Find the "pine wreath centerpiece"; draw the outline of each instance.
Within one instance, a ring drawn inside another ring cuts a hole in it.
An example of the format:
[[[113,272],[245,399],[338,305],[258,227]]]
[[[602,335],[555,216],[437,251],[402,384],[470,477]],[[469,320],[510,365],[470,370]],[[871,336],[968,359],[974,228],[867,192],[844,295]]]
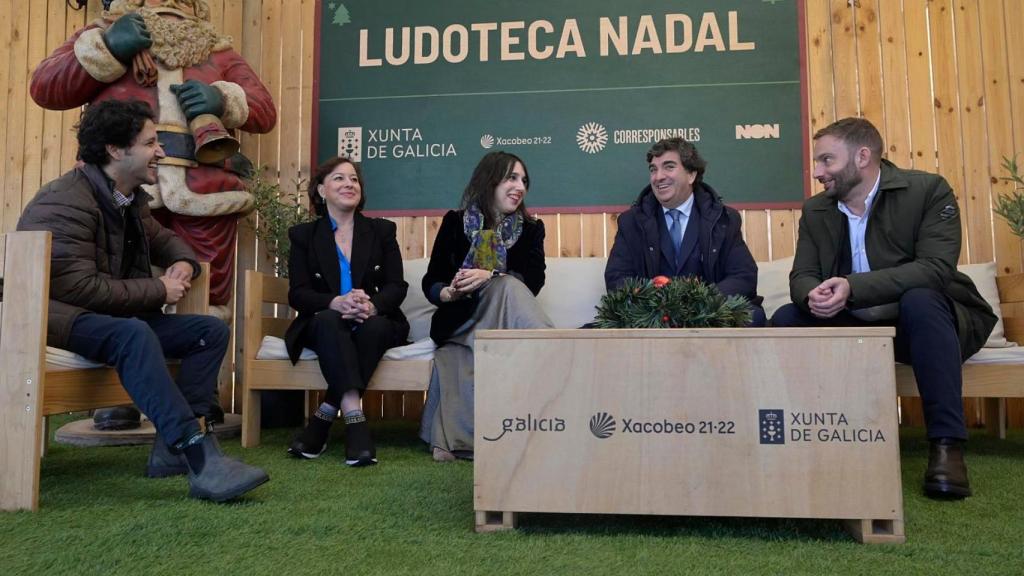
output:
[[[657,276],[649,280],[634,278],[627,279],[622,287],[605,295],[597,308],[596,327],[601,328],[713,328],[746,326],[752,319],[752,307],[746,298],[737,295],[725,297],[714,285],[693,277],[670,278],[663,276]]]

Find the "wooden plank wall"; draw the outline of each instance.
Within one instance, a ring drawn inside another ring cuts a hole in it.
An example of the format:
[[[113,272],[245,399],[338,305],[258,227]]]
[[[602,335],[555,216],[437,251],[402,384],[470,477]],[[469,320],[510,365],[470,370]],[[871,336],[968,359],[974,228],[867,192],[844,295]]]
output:
[[[1002,274],[1023,271],[1022,244],[989,209],[993,197],[1010,189],[999,177],[1001,157],[1024,151],[1024,58],[1024,1],[1010,0],[804,0],[810,132],[840,117],[862,114],[882,130],[889,157],[899,165],[942,173],[953,184],[963,212],[964,241],[961,262],[996,261]],[[28,80],[35,65],[74,31],[99,14],[100,0],[92,0],[86,12],[70,10],[64,0],[0,1],[0,86],[6,88],[7,102],[0,110],[0,231],[13,230],[21,210],[42,183],[54,178],[73,164],[75,155],[73,127],[79,113],[42,111],[28,96]],[[270,135],[242,137],[243,151],[287,188],[309,176],[309,160],[315,0],[208,0],[214,23],[235,39],[235,45],[261,75],[275,97],[279,112],[278,126]],[[605,256],[615,233],[615,214],[559,214],[542,216],[548,230],[548,256]],[[764,261],[792,255],[799,213],[791,210],[749,210],[744,212],[744,234],[756,259]],[[439,218],[396,217],[405,258],[425,257],[429,252]],[[238,252],[240,268],[271,269],[248,222],[241,227]],[[416,416],[417,400],[370,399],[371,407],[382,414]],[[1015,402],[1010,411],[1013,425],[1024,426],[1024,406]],[[644,182],[642,163],[638,160],[638,190]]]

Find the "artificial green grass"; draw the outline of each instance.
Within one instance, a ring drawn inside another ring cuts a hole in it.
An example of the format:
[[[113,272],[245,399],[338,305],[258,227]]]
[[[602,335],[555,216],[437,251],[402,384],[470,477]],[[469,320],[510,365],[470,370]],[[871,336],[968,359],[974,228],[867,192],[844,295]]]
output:
[[[228,574],[289,576],[301,574],[519,574],[533,576],[552,574],[914,574],[1024,574],[1024,431],[1013,431],[1004,442],[975,431],[967,455],[975,497],[959,502],[935,502],[921,495],[919,486],[927,458],[927,444],[920,429],[900,430],[907,543],[902,545],[859,545],[833,521],[544,514],[521,514],[517,532],[474,534],[472,463],[435,464],[416,438],[416,425],[402,421],[373,424],[381,465],[353,470],[343,466],[340,426],[326,455],[315,461],[298,461],[285,456],[289,430],[264,431],[262,446],[242,451],[236,438],[222,442],[227,451],[267,470],[272,480],[239,502],[222,505],[189,500],[185,478],[147,479],[141,475],[149,447],[73,448],[52,443],[43,464],[39,513],[0,513],[0,576],[25,574],[182,575]]]

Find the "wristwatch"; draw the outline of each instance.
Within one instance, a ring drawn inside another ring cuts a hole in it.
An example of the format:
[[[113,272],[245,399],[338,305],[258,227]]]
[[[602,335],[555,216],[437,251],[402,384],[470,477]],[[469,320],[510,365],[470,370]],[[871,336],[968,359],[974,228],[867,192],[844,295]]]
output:
[[[493,269],[491,274],[492,278],[496,278],[501,276],[502,274],[499,270],[495,269]]]

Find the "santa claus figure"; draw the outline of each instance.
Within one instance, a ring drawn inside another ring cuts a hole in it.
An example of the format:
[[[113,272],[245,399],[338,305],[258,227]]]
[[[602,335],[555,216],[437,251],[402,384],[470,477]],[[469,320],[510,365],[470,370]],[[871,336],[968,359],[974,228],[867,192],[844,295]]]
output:
[[[209,22],[209,8],[205,0],[105,0],[102,17],[76,33],[35,69],[30,88],[33,99],[43,108],[64,110],[108,99],[134,99],[146,102],[157,112],[159,140],[167,155],[158,168],[158,184],[146,187],[156,217],[190,244],[200,260],[211,262],[211,303],[227,319],[233,277],[234,253],[238,218],[252,209],[253,199],[243,184],[252,164],[241,155],[197,153],[197,140],[209,139],[208,128],[216,128],[217,120],[229,133],[235,130],[264,134],[274,128],[277,113],[271,96],[254,71],[231,46],[231,39],[218,33]]]

